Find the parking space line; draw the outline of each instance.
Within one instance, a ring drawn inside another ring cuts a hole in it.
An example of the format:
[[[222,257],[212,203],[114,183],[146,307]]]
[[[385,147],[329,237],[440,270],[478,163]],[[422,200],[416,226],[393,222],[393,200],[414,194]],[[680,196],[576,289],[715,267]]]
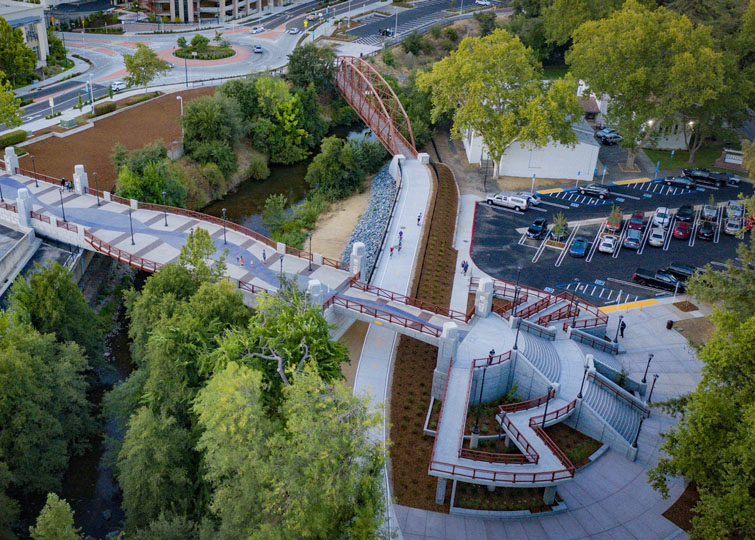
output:
[[[543,200],[542,199],[541,204],[544,204],[558,208],[566,209],[570,209],[570,207],[565,205],[562,205],[557,203],[553,203],[548,201]]]
[[[537,262],[544,251],[546,247],[546,243],[550,235],[550,227],[546,232],[540,244],[537,249],[536,253],[533,257],[532,262],[535,263]]]
[[[652,227],[652,217],[648,223],[643,235],[639,249],[637,250],[637,254],[640,255],[642,254],[647,243]]]
[[[538,190],[537,193],[545,195],[559,193],[563,191],[562,188],[551,188],[553,189]]]
[[[562,252],[559,256],[555,264],[556,267],[560,267],[561,264],[566,254],[569,250],[570,246],[573,241],[580,226],[581,225],[577,224],[568,237]]]
[[[698,209],[693,216],[691,228],[691,233],[690,238],[688,244],[689,248],[694,246],[697,229],[699,225],[699,219],[701,211],[702,210]]]
[[[528,206],[528,209],[535,211],[543,212],[547,212],[547,210],[534,206]]]
[[[527,235],[526,237],[527,233],[525,231],[521,236],[518,242],[519,245],[524,245],[526,241]]]
[[[641,199],[643,198],[634,196],[621,193],[622,194],[616,193],[613,194],[618,195],[619,195],[624,198],[638,200],[643,200]]]
[[[637,178],[639,179],[619,180],[614,182],[614,185],[627,185],[629,184],[634,185],[634,184],[650,182],[651,180],[648,178]]]
[[[675,220],[675,213],[670,216],[669,226],[667,230],[667,233],[663,247],[663,251],[668,251],[673,234],[672,233]]]
[[[644,289],[654,293],[660,290],[656,288],[638,284],[638,283],[622,280],[614,278],[608,277],[607,280],[613,282],[621,284],[627,285],[641,289]]]
[[[601,225],[599,229],[596,234],[589,252],[586,258],[586,262],[590,263],[594,255],[600,242],[600,239],[606,225],[605,220]]]
[[[720,239],[721,224],[724,208],[720,204],[717,208],[715,228],[714,231],[714,243],[718,243]]]
[[[617,246],[613,253],[612,258],[617,259],[621,250],[628,231],[628,225],[625,223],[622,229]]]

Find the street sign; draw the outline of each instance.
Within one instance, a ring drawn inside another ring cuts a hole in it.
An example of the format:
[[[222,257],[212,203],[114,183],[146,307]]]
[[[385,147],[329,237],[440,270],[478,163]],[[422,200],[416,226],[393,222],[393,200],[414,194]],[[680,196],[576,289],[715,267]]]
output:
[[[574,202],[570,203],[570,206],[574,208],[578,208],[580,205],[576,203],[572,203]]]
[[[54,99],[53,97],[49,97],[48,101],[49,105],[51,108],[54,107]]]

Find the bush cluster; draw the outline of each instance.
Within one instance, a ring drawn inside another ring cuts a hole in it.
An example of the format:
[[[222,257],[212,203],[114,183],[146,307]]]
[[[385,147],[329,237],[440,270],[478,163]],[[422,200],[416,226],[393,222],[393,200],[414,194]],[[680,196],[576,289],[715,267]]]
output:
[[[3,149],[9,146],[12,146],[26,140],[28,136],[26,130],[16,130],[11,132],[4,135],[0,136],[0,149]]]
[[[95,105],[94,110],[94,115],[95,117],[99,116],[115,111],[118,105],[114,102],[109,102]]]

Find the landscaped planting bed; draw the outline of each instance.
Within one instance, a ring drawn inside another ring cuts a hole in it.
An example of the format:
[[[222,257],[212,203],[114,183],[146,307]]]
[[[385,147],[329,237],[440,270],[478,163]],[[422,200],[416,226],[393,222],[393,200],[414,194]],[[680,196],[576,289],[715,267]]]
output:
[[[588,463],[588,458],[601,447],[602,443],[578,431],[563,423],[559,423],[545,428],[546,433],[558,447],[562,449],[573,464],[578,468]]]
[[[483,402],[480,407],[480,424],[479,426],[481,435],[491,435],[496,434],[497,426],[495,416],[498,412],[498,407],[501,405],[516,403],[522,400],[516,397],[516,386],[507,394],[495,400],[488,402]],[[477,415],[477,405],[470,404],[467,410],[466,427],[465,434],[471,435]]]
[[[462,508],[477,510],[508,511],[529,510],[534,513],[552,510],[552,507],[543,503],[544,488],[504,488],[498,487],[492,492],[488,491],[487,486],[458,482],[454,506]],[[556,498],[557,502],[561,500],[557,494]]]

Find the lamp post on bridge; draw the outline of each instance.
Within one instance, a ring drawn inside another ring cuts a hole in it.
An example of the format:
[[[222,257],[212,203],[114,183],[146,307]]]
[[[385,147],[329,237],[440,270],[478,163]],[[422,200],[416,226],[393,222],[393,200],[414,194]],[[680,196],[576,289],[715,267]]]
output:
[[[97,205],[98,207],[100,206],[100,202],[98,186],[97,181],[97,172],[94,172],[93,175],[94,175],[95,191],[97,201]]]
[[[226,230],[226,208],[222,208],[223,222],[223,227],[224,245],[227,245]]]
[[[59,193],[60,197],[61,205],[63,220],[64,222],[68,221],[66,219],[64,207],[63,194],[64,189],[62,188],[63,187],[59,188]]]
[[[656,382],[659,376],[657,373],[653,375],[653,381],[651,387],[650,393],[649,394],[647,403],[650,404],[651,402],[653,392],[655,385]]]
[[[584,369],[582,381],[581,383],[579,392],[577,398],[582,400],[583,396],[583,389],[586,378],[589,368],[589,363],[586,357],[585,356],[584,363]]]
[[[616,333],[615,337],[614,342],[618,343],[618,337],[621,325],[623,319],[623,315],[619,315],[618,324],[617,323]]]
[[[164,226],[168,228],[167,215],[167,210],[166,197],[167,193],[166,191],[162,191],[162,196],[164,211]]]
[[[477,440],[479,436],[480,431],[479,428],[479,424],[484,387],[487,366],[491,364],[494,356],[495,356],[495,349],[491,349],[486,363],[483,367],[482,381],[481,382],[479,395],[475,423],[473,429],[473,434]]]
[[[309,242],[309,255],[308,253],[309,264],[308,271],[312,273],[312,232],[310,232],[308,236]]]
[[[517,306],[518,296],[520,289],[519,282],[521,267],[517,267],[517,276],[515,288],[515,295],[513,308],[512,313],[512,317],[516,319]],[[516,325],[517,325],[515,339],[515,343],[513,347],[513,351],[518,349],[518,339],[520,328],[520,321],[517,320]]]
[[[129,219],[131,238],[131,246],[135,245],[133,230],[132,217],[133,208],[129,208]]]
[[[650,353],[648,357],[648,358],[645,371],[643,376],[642,383],[644,384],[648,383],[646,378],[649,368],[649,367],[654,356],[654,354]]]
[[[637,448],[639,435],[645,418],[641,416],[640,421],[634,440],[632,444],[632,448]]]

